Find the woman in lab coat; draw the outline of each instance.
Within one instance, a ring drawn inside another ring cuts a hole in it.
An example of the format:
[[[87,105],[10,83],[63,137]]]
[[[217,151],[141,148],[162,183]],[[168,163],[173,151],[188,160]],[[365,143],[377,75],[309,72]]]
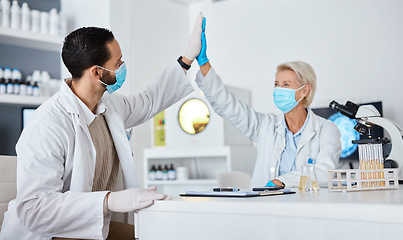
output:
[[[1,240],[49,240],[54,238],[95,239],[104,239],[108,236],[112,212],[129,212],[150,206],[156,200],[166,199],[166,194],[157,193],[155,187],[142,189],[137,182],[131,149],[125,131],[150,119],[158,113],[192,92],[193,88],[186,75],[186,69],[200,52],[201,16],[190,39],[185,56],[166,69],[155,81],[151,82],[145,90],[135,95],[125,96],[113,93],[124,83],[126,72],[119,45],[109,30],[91,27],[78,29],[65,38],[62,54],[63,61],[74,78],[64,82],[61,90],[38,108],[29,125],[25,127],[16,146],[17,156],[17,197],[10,202],[2,225]],[[105,119],[107,125],[103,124],[105,131],[92,131],[90,126],[99,119]],[[115,185],[118,173],[111,173],[121,168],[125,186],[120,188]],[[104,158],[108,163],[97,161],[104,153],[108,157],[111,151],[113,158]],[[100,189],[94,189],[95,185],[104,186]],[[128,239],[118,236],[113,239]],[[105,167],[112,171],[106,173]],[[95,60],[100,57],[107,60]]]
[[[204,18],[202,30],[202,49],[197,59],[201,68],[196,77],[196,82],[205,95],[216,113],[229,121],[240,131],[256,143],[258,154],[251,184],[252,187],[282,185],[289,187],[298,187],[302,166],[307,163],[308,158],[316,159],[316,172],[320,185],[327,185],[327,171],[335,168],[341,153],[340,132],[334,123],[316,115],[309,108],[314,96],[316,85],[316,76],[314,70],[309,64],[301,61],[283,63],[278,66],[274,84],[273,99],[276,105],[283,113],[278,115],[257,112],[247,105],[234,97],[225,87],[222,81],[211,66],[206,54],[205,23]]]

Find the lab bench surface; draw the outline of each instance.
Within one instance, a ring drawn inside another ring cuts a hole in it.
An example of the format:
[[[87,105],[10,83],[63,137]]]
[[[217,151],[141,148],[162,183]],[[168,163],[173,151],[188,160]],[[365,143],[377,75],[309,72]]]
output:
[[[379,239],[387,238],[394,239],[403,239],[403,190],[390,190],[355,192],[331,192],[326,189],[321,189],[319,193],[299,193],[295,194],[246,198],[183,197],[175,197],[169,201],[156,201],[154,205],[138,212],[136,234],[140,240],[157,239],[280,239]]]

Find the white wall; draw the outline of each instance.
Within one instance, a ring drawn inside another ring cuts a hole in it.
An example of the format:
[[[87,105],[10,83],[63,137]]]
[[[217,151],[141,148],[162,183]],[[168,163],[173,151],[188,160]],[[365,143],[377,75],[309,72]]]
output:
[[[132,68],[134,80],[132,91],[137,92],[145,88],[148,83],[157,76],[169,65],[175,63],[177,58],[184,53],[188,40],[188,18],[189,20],[187,6],[179,3],[162,0],[135,0],[132,15],[133,17],[131,26],[134,30],[131,37],[133,40],[133,48],[132,52],[134,60],[134,64]],[[151,120],[135,128],[134,133],[134,143],[135,165],[138,170],[143,169],[143,149],[151,147]],[[142,181],[143,172],[138,172],[138,178],[141,183]]]
[[[351,100],[361,102],[376,100],[383,100],[384,116],[393,120],[403,127],[403,116],[399,96],[403,87],[403,78],[400,73],[403,63],[403,30],[403,1],[397,0],[380,1],[376,0],[306,0],[302,1],[292,0],[229,0],[216,3],[208,1],[191,6],[191,20],[198,11],[202,10],[207,20],[206,32],[208,44],[208,56],[216,70],[227,84],[252,90],[252,104],[255,109],[264,112],[278,112],[272,100],[272,90],[276,65],[285,61],[302,60],[311,64],[317,73],[318,81],[317,92],[312,107],[327,106],[330,101],[334,99],[341,101]]]

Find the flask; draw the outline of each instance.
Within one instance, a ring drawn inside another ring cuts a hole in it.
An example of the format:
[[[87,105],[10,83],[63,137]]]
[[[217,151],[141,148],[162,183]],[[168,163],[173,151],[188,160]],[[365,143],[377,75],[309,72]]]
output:
[[[48,34],[49,32],[49,13],[47,12],[41,12],[40,15],[40,33],[43,34]]]
[[[33,95],[32,77],[30,75],[26,77],[26,95],[30,95],[29,96]]]
[[[31,31],[35,33],[38,33],[40,29],[40,12],[37,10],[31,10]]]
[[[54,8],[50,10],[49,15],[49,31],[50,35],[55,35],[56,37],[59,33],[59,16],[56,9]]]
[[[168,179],[171,180],[176,180],[176,171],[173,165],[172,163],[168,169]]]
[[[1,0],[2,10],[2,26],[6,28],[9,28],[10,26],[10,1],[8,0]]]
[[[25,31],[29,31],[30,29],[30,10],[27,3],[25,1],[22,5],[21,10],[21,30]]]
[[[308,162],[302,167],[302,171],[299,185],[298,190],[302,192],[307,192],[311,191],[314,192],[318,192],[319,190],[319,186],[316,174],[315,168],[316,160],[312,159],[313,158],[308,158]]]
[[[12,74],[12,73],[10,68],[5,68],[4,71],[4,75],[6,87],[6,93],[8,94],[12,94],[13,92]]]
[[[17,0],[15,0],[12,2],[11,11],[11,28],[14,29],[20,29],[20,23],[21,15],[21,11]]]
[[[318,192],[319,190],[319,185],[317,177],[315,168],[316,162],[316,160],[314,159],[309,158],[308,161],[309,174],[311,182],[310,185],[312,191],[314,192]]]
[[[20,87],[21,77],[22,79],[21,75],[21,71],[20,73],[19,69],[15,68],[15,70],[14,68],[12,72],[13,86],[13,93],[16,94],[20,94]]]
[[[0,67],[0,94],[5,94],[6,92],[6,85],[5,81],[4,74],[3,70]]]
[[[156,180],[156,169],[155,165],[152,165],[149,172],[149,180]]]

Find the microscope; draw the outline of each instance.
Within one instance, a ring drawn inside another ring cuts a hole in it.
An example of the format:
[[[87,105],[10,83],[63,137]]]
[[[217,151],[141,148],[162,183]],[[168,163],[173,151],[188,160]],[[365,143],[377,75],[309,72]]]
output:
[[[329,107],[352,119],[356,119],[357,123],[354,129],[361,134],[367,134],[368,139],[365,139],[353,141],[354,144],[377,143],[386,144],[391,142],[391,150],[389,155],[385,157],[384,168],[398,168],[399,183],[403,180],[403,141],[402,137],[403,133],[402,129],[395,123],[389,119],[383,118],[373,105],[366,105],[360,106],[348,100],[345,105],[340,104],[333,100],[329,105]],[[385,137],[383,138],[372,138],[372,126],[374,125],[380,126],[388,132],[391,140]]]

